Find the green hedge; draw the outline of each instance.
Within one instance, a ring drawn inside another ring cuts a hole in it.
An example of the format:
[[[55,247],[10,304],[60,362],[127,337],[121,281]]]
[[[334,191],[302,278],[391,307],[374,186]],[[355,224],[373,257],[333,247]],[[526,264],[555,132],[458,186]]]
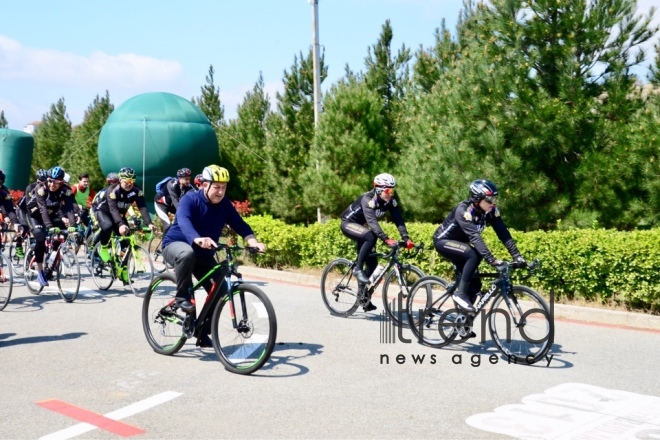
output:
[[[626,232],[599,229],[585,230],[574,229],[566,231],[512,232],[520,250],[527,259],[537,258],[543,263],[541,276],[526,280],[525,284],[545,293],[553,289],[557,298],[580,298],[605,302],[618,301],[635,308],[649,308],[657,312],[660,308],[660,229]],[[251,216],[246,219],[260,240],[267,244],[268,251],[265,255],[257,257],[256,264],[265,267],[281,268],[310,267],[321,268],[336,257],[356,258],[355,244],[340,232],[340,220],[332,220],[324,224],[305,226],[288,225],[269,216]],[[411,238],[417,243],[423,242],[427,248],[413,262],[428,274],[435,274],[447,278],[452,276],[452,265],[433,250],[432,235],[438,225],[424,223],[407,224]],[[495,255],[503,260],[509,258],[508,253],[490,228],[484,232],[484,239]],[[393,224],[385,222],[383,227],[391,237],[398,238],[398,233]],[[489,271],[486,267],[482,263],[482,271]],[[378,246],[385,252],[383,243]]]

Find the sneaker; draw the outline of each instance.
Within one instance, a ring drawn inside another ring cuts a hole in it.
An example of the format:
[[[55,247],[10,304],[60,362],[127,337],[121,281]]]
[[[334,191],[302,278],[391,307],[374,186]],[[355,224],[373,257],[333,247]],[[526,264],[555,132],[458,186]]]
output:
[[[102,261],[106,262],[110,261],[111,257],[107,246],[100,245],[98,254]]]
[[[196,346],[200,347],[201,348],[213,348],[213,345],[212,340],[209,336],[209,335],[204,334],[197,338]]]
[[[367,284],[370,282],[369,279],[364,272],[364,271],[357,268],[353,269],[353,273],[360,284]]]
[[[20,258],[24,258],[25,254],[22,246],[16,246],[15,251],[15,253],[16,257]]]
[[[46,286],[50,286],[49,285],[46,274],[45,274],[43,270],[37,272],[37,280],[42,287]]]
[[[469,296],[465,294],[456,293],[452,295],[452,297],[456,304],[461,308],[469,312],[475,312],[476,309],[474,307],[470,300]]]
[[[194,311],[195,309],[195,305],[189,300],[185,298],[177,297],[176,300],[176,304],[178,308],[179,308],[186,313],[190,313]]]
[[[370,300],[369,303],[365,306],[363,308],[364,311],[367,312],[372,311],[377,309],[377,305],[376,307]]]

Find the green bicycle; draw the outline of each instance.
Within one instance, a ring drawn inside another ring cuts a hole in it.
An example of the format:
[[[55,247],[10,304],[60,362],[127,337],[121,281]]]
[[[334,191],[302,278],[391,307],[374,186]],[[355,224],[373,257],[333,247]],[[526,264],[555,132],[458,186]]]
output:
[[[138,233],[146,233],[148,238],[152,233],[148,228],[142,227],[142,222],[135,220],[133,226],[129,226],[129,231],[126,236],[112,236],[109,249],[110,255],[110,260],[105,262],[99,257],[100,243],[96,244],[91,255],[91,270],[93,281],[100,290],[108,290],[116,279],[120,280],[131,289],[136,296],[143,297],[154,277],[154,267],[148,251],[137,242]]]
[[[143,304],[142,315],[143,328],[147,341],[155,352],[166,355],[173,355],[181,349],[188,338],[200,337],[210,323],[213,346],[220,361],[228,371],[246,375],[255,372],[267,362],[274,348],[277,332],[277,322],[275,312],[271,302],[264,292],[254,285],[243,283],[242,277],[234,263],[233,252],[244,249],[237,245],[231,246],[219,244],[218,251],[226,251],[226,259],[219,262],[200,280],[192,288],[192,292],[200,288],[206,279],[214,281],[198,317],[196,310],[186,314],[176,306],[175,297],[177,289],[175,275],[169,271],[155,277],[146,293]],[[247,247],[248,251],[255,253],[257,249]]]

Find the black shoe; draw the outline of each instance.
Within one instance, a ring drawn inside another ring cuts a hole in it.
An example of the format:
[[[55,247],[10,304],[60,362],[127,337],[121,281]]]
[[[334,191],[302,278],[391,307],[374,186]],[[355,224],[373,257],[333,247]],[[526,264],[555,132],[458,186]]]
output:
[[[209,336],[209,335],[204,334],[197,338],[196,346],[200,347],[201,348],[213,348],[213,345],[212,340]]]
[[[377,306],[376,306],[370,301],[367,305],[363,307],[363,310],[366,312],[372,311],[377,309]]]
[[[364,272],[364,271],[357,268],[353,269],[353,273],[360,284],[367,284],[370,282],[369,279]]]
[[[475,312],[476,310],[473,305],[468,295],[459,293],[454,293],[452,297],[456,304],[462,309],[469,312]]]
[[[188,299],[176,297],[176,304],[178,308],[179,308],[186,313],[190,313],[194,311],[195,309],[195,305],[190,301]]]

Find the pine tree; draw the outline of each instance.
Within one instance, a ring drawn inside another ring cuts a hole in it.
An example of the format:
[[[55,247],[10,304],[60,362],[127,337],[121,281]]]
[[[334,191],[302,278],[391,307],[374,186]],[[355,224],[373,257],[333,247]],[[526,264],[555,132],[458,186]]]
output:
[[[60,165],[65,168],[72,177],[72,183],[79,174],[86,173],[90,175],[90,186],[96,190],[106,185],[106,179],[100,167],[98,156],[98,142],[101,130],[114,109],[114,105],[110,101],[109,93],[107,90],[104,97],[97,95],[84,114],[83,123],[73,128],[72,136],[63,153]]]
[[[8,123],[5,117],[4,111],[0,111],[0,128],[8,128]]]
[[[265,179],[266,158],[264,151],[266,139],[265,121],[270,111],[270,100],[264,89],[264,81],[261,73],[252,90],[247,93],[243,101],[237,108],[237,117],[219,130],[219,136],[221,151],[226,159],[236,169],[236,179],[232,178],[232,187],[240,187],[240,193],[249,200],[252,208],[258,213],[266,212],[265,202],[267,189],[263,183]],[[240,163],[240,168],[234,165]]]
[[[213,65],[210,65],[205,85],[201,87],[201,95],[197,99],[193,98],[192,102],[197,105],[208,118],[214,128],[224,125],[224,107],[221,103],[219,92],[220,91],[219,87],[216,87],[214,81],[214,70]]]
[[[64,98],[60,98],[56,103],[51,105],[49,112],[44,115],[40,124],[34,135],[35,141],[35,146],[32,167],[34,174],[39,169],[47,169],[60,164],[64,148],[70,140],[72,132],[72,124],[66,112],[66,108]]]

